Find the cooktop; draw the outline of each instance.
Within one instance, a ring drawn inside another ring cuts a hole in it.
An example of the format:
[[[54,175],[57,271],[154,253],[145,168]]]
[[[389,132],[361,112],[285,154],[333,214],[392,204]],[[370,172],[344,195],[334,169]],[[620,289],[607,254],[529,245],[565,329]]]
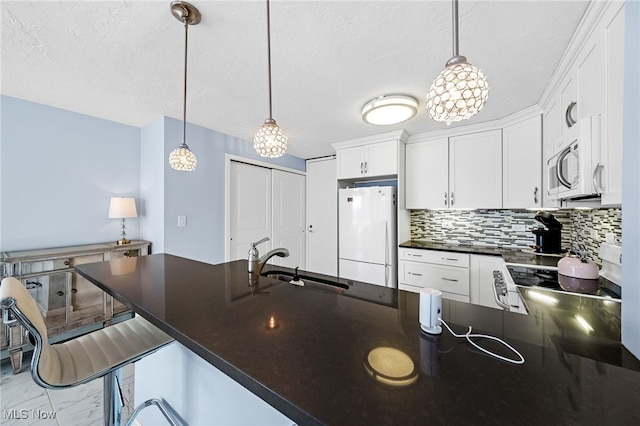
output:
[[[516,285],[531,287],[537,287],[556,291],[572,293],[563,289],[560,285],[558,279],[558,274],[557,270],[533,268],[522,266],[507,265],[507,267],[513,280]],[[621,287],[600,276],[599,281],[599,289],[593,296],[605,297],[608,298],[621,299]]]

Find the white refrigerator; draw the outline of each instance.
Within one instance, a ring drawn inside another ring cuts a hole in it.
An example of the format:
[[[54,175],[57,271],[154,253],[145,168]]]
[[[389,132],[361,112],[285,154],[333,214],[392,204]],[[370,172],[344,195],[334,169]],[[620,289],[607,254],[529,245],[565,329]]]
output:
[[[365,282],[383,286],[397,288],[397,275],[396,262],[397,252],[396,229],[396,191],[394,187],[388,186],[374,186],[357,188],[339,189],[339,277]]]

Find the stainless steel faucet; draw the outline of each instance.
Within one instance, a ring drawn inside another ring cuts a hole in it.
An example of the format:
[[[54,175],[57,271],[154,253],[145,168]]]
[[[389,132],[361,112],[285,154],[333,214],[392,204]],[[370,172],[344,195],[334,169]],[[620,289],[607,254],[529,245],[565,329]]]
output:
[[[288,257],[290,254],[287,248],[276,248],[268,252],[260,258],[259,252],[256,246],[264,242],[269,241],[269,237],[266,237],[256,242],[250,244],[250,248],[248,254],[248,273],[254,273],[259,276],[264,266],[271,257],[275,256],[284,257]]]

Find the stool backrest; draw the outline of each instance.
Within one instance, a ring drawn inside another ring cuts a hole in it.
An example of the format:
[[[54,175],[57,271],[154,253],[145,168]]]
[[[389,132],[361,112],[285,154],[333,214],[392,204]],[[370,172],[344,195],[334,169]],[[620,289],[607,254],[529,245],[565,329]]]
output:
[[[34,347],[34,353],[32,359],[32,374],[36,379],[37,373],[36,368],[46,368],[54,362],[55,354],[51,353],[48,339],[46,326],[44,320],[37,303],[26,288],[20,281],[13,277],[8,277],[3,279],[0,285],[0,302],[3,310],[8,309],[12,315],[22,326],[26,328],[35,340]]]

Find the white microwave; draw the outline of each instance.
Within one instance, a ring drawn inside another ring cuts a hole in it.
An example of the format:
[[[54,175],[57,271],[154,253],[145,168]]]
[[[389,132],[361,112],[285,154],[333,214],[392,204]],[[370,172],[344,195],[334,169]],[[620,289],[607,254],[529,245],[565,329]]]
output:
[[[581,119],[577,124],[570,128],[563,138],[560,150],[546,161],[547,185],[547,191],[550,200],[579,199],[598,197],[602,191],[599,184],[600,172],[603,166],[600,162],[600,116],[594,116]]]

